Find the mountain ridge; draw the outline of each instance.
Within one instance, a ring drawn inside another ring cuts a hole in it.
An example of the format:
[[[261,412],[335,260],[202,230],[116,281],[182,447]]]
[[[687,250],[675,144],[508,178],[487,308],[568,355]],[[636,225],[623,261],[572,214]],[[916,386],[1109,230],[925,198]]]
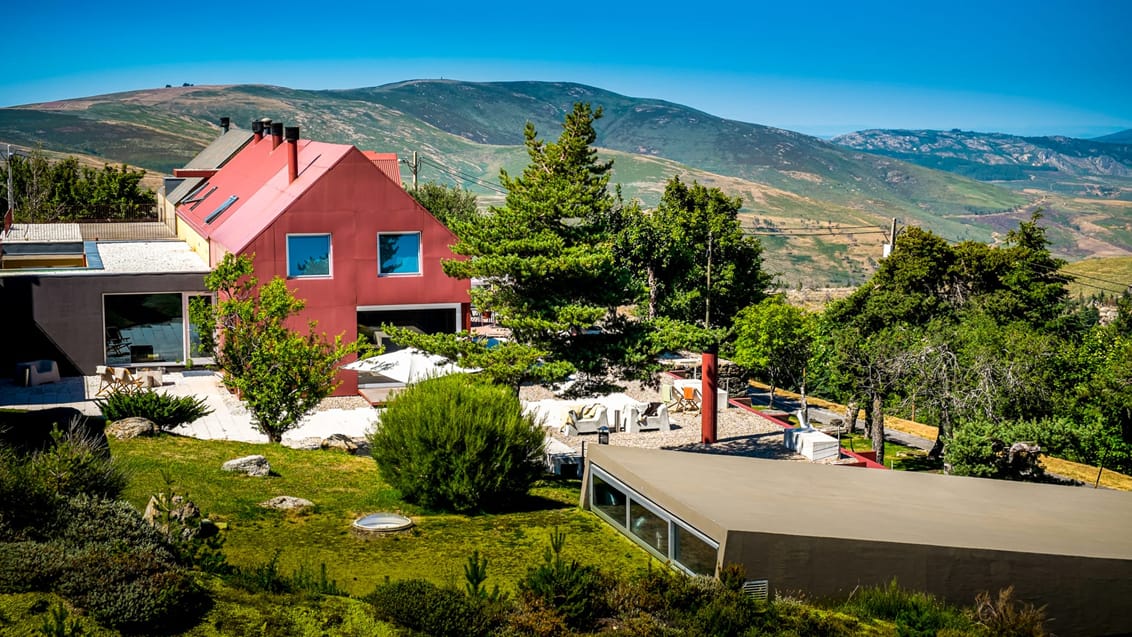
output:
[[[573,82],[463,82],[455,80],[408,80],[382,86],[314,91],[270,85],[206,85],[132,91],[0,109],[0,139],[63,152],[82,153],[166,172],[185,163],[217,134],[218,117],[229,115],[238,126],[264,116],[301,127],[304,136],[406,155],[414,151],[429,160],[421,177],[465,185],[479,192],[487,204],[499,202],[498,170],[518,173],[528,160],[521,141],[524,124],[531,120],[543,140],[557,138],[563,114],[578,100],[602,107],[605,116],[596,122],[600,152],[614,158],[614,181],[625,186],[625,194],[655,206],[667,178],[678,174],[742,197],[746,225],[771,230],[762,236],[769,258],[791,284],[852,284],[863,279],[880,258],[880,240],[863,241],[831,230],[804,238],[772,229],[807,224],[828,229],[865,223],[886,229],[892,217],[922,225],[950,239],[994,240],[1039,205],[1046,206],[1052,237],[1067,257],[1132,253],[1132,237],[1108,227],[1087,242],[1073,223],[1074,210],[1053,208],[1043,192],[985,182],[919,165],[915,160],[839,145],[797,132],[717,117],[699,110],[663,100],[631,97]],[[1112,215],[1113,211],[1101,206],[1090,213]]]

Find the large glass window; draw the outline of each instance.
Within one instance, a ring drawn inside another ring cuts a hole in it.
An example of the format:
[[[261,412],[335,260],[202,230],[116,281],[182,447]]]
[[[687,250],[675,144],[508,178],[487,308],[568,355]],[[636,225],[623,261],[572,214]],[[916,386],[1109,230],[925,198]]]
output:
[[[647,545],[655,549],[667,558],[668,554],[668,520],[661,517],[635,500],[631,500],[629,508],[630,524],[630,531]]]
[[[401,275],[414,275],[421,274],[421,240],[419,231],[414,233],[382,233],[378,235],[378,262],[379,276]]]
[[[181,293],[161,293],[157,294],[114,294],[104,296],[104,307],[106,342],[106,360],[108,365],[144,364],[164,362],[173,363],[184,360],[185,318]]]
[[[188,326],[189,334],[189,356],[197,362],[204,362],[204,359],[211,358],[212,353],[202,349],[200,335],[197,326],[190,322]],[[207,305],[212,305],[212,297],[204,295],[190,295],[187,302],[191,303],[195,301]]]
[[[331,277],[331,234],[312,234],[310,235],[287,235],[287,273],[289,278],[312,277]]]
[[[718,545],[707,536],[689,526],[655,503],[643,497],[617,479],[595,465],[590,464],[590,508],[601,517],[610,521],[622,532],[665,559],[670,559],[673,565],[689,573],[714,576]]]
[[[690,572],[699,575],[713,576],[715,572],[717,549],[700,538],[690,531],[677,524],[673,525],[675,542],[673,559]]]
[[[593,481],[592,500],[592,507],[608,515],[613,522],[620,527],[624,527],[626,516],[626,505],[627,499],[624,493],[597,476],[591,476]]]

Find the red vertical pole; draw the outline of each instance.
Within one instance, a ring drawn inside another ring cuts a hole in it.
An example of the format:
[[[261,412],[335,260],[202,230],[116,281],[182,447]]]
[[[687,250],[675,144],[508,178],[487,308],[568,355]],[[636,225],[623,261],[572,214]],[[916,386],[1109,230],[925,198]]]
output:
[[[711,444],[716,442],[717,434],[717,396],[716,392],[718,371],[717,366],[717,354],[713,347],[712,351],[702,353],[701,419],[702,443]]]

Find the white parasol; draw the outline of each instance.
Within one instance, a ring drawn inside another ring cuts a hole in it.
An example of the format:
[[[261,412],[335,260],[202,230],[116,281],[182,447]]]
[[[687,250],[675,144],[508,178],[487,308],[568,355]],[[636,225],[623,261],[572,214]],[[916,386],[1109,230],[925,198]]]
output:
[[[373,357],[356,361],[343,366],[343,369],[377,374],[399,383],[408,384],[435,377],[443,376],[454,373],[474,373],[481,370],[474,368],[463,368],[443,356],[430,354],[414,348],[406,348]]]

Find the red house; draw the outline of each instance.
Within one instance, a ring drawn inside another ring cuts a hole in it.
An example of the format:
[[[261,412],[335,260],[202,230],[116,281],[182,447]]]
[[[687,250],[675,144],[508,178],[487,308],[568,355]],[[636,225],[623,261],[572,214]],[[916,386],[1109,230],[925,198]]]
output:
[[[317,329],[329,335],[362,335],[381,341],[380,325],[388,323],[430,333],[464,330],[470,317],[469,281],[446,277],[441,268],[441,260],[455,258],[449,247],[456,237],[401,188],[394,156],[366,154],[351,145],[333,144],[299,139],[299,128],[274,123],[268,132],[253,126],[253,139],[176,205],[176,233],[213,267],[228,253],[253,255],[256,275],[262,282],[279,275],[307,304],[302,320],[317,320]],[[358,384],[355,372],[342,372],[337,396],[357,393]]]

